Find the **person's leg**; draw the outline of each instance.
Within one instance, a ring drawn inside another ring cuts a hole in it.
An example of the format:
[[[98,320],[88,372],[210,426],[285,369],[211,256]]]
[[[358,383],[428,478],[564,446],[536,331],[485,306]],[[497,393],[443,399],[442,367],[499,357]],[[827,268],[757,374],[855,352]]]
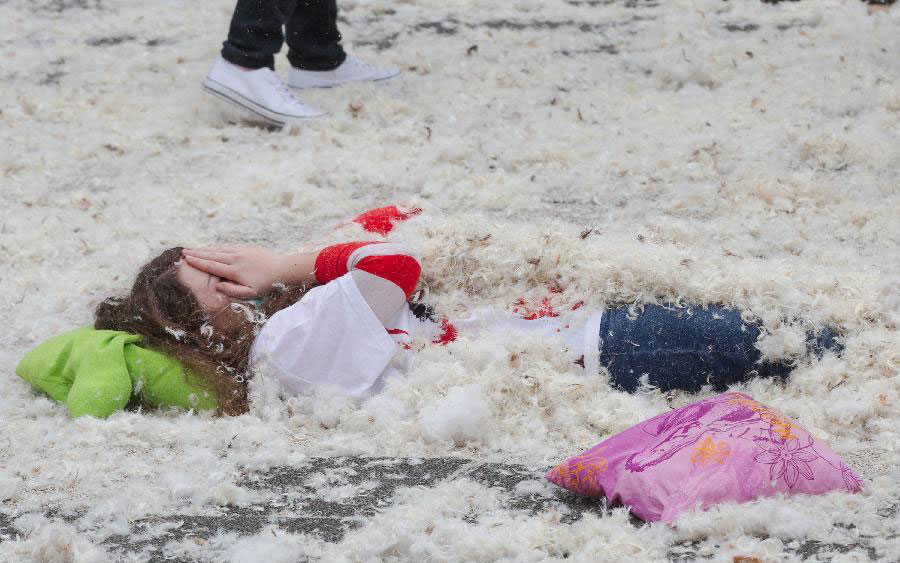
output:
[[[245,116],[252,120],[279,127],[289,123],[296,124],[309,119],[324,116],[325,112],[304,104],[293,97],[282,80],[274,71],[274,56],[280,49],[283,42],[282,24],[293,11],[297,0],[238,0],[232,19],[228,38],[225,42],[220,56],[214,62],[202,85],[205,91],[242,109]]]
[[[612,309],[605,311],[600,330],[601,348],[600,362],[609,371],[612,385],[630,392],[636,391],[642,376],[647,374],[649,383],[663,390],[678,389],[696,393],[705,384],[721,391],[733,383],[745,381],[753,377],[786,377],[793,367],[788,363],[758,363],[761,355],[755,344],[761,331],[757,325],[744,323],[738,310],[720,307],[681,309],[648,304],[631,319],[627,308]],[[818,354],[827,349],[839,351],[841,346],[834,340],[834,333],[828,330],[812,337],[811,349]]]
[[[344,62],[346,55],[340,43],[341,35],[337,26],[337,9],[336,0],[299,0],[295,8],[286,23],[286,42],[289,46],[288,59],[292,67],[303,70],[320,71],[334,70]]]
[[[297,0],[238,0],[231,22],[228,37],[224,43],[221,53],[224,59],[236,65],[255,69],[267,67],[274,70],[274,55],[280,50],[284,40],[282,26],[294,10]]]

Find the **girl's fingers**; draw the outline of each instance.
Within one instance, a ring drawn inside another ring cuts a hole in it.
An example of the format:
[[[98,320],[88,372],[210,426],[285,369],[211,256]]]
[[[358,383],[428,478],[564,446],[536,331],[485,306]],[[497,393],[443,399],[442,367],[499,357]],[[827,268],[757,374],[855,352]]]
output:
[[[214,251],[207,249],[196,250],[192,249],[184,249],[182,253],[186,256],[191,257],[220,262],[226,264],[231,264],[234,260],[234,255],[220,251]]]
[[[221,292],[230,297],[242,299],[249,298],[257,296],[257,292],[250,287],[229,282],[218,282],[216,285],[216,289]]]
[[[189,265],[197,269],[216,276],[227,279],[232,279],[237,271],[233,266],[216,261],[199,258],[186,254],[185,259]]]

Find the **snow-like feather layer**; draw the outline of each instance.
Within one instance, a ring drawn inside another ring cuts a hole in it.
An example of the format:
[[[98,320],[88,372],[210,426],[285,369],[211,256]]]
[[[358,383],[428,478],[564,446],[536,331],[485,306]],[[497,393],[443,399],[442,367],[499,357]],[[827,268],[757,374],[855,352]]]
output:
[[[0,308],[7,327],[0,335],[0,492],[17,511],[85,511],[76,528],[46,530],[2,545],[6,561],[59,552],[102,554],[89,548],[145,514],[215,514],[223,504],[260,501],[263,495],[237,486],[243,468],[302,465],[310,455],[446,455],[448,450],[478,459],[551,465],[608,435],[697,396],[615,393],[602,377],[586,377],[540,339],[469,338],[418,354],[408,378],[390,382],[381,396],[358,406],[332,395],[283,399],[263,374],[254,381],[252,413],[234,420],[168,412],[120,413],[105,421],[68,421],[63,408],[33,394],[12,372],[22,354],[42,339],[90,321],[92,307],[105,296],[125,290],[137,267],[165,246],[223,241],[256,242],[281,248],[373,237],[352,224],[330,234],[326,229],[378,204],[410,203],[427,210],[391,233],[421,255],[429,300],[450,316],[474,302],[506,308],[519,298],[542,300],[550,283],[562,286],[554,305],[675,301],[687,304],[723,302],[744,308],[767,327],[762,349],[768,355],[794,355],[803,332],[831,323],[847,332],[844,357],[800,363],[787,385],[755,380],[739,389],[799,420],[845,455],[863,447],[892,452],[900,437],[900,348],[895,299],[880,292],[900,275],[900,172],[896,165],[900,104],[895,78],[900,75],[900,8],[869,16],[863,3],[834,0],[779,3],[674,0],[629,9],[624,2],[351,0],[341,2],[348,45],[366,58],[403,66],[405,75],[388,83],[299,93],[303,100],[332,111],[330,118],[280,133],[228,124],[198,86],[224,37],[233,2],[192,3],[188,18],[181,3],[31,2],[0,2],[0,19],[17,30],[4,44],[0,174],[2,181]],[[804,534],[825,542],[846,539],[848,522],[875,536],[885,560],[899,559],[892,521],[877,510],[900,495],[900,478],[895,471],[874,478],[868,497],[839,495],[729,506],[683,521],[677,531],[631,527],[622,511],[561,526],[552,515],[529,516],[506,510],[498,493],[467,482],[415,492],[333,547],[311,538],[220,536],[205,546],[184,544],[184,551],[221,560],[257,549],[278,560],[282,540],[320,559],[456,560],[582,558],[608,552],[613,560],[659,560],[677,538],[700,538],[699,550],[730,560],[732,554],[774,558],[792,538]],[[459,447],[450,440],[427,440],[419,418],[456,388],[477,384],[491,413],[491,430]],[[434,506],[463,509],[468,501],[497,516],[475,523]],[[435,21],[456,33],[435,33]]]

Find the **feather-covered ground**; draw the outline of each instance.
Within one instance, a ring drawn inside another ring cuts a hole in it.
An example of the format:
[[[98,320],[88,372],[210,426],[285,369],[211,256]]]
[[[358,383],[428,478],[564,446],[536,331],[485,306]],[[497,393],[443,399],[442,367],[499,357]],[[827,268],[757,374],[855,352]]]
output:
[[[403,76],[387,83],[301,93],[300,98],[333,112],[329,118],[280,132],[232,123],[234,116],[198,88],[226,32],[232,2],[127,2],[120,0],[1,0],[0,150],[0,307],[6,327],[0,332],[0,561],[148,561],[162,553],[195,561],[611,561],[703,557],[726,562],[739,555],[767,560],[900,560],[898,444],[900,422],[900,334],[889,310],[891,284],[900,278],[900,8],[874,12],[856,0],[811,0],[770,5],[753,1],[361,0],[341,2],[345,43],[362,58],[403,67]],[[96,302],[126,288],[136,268],[167,245],[250,241],[284,248],[362,235],[354,225],[330,230],[359,210],[396,202],[416,203],[428,211],[394,233],[422,252],[429,299],[450,316],[466,302],[508,307],[519,297],[538,300],[558,284],[557,306],[673,300],[728,303],[750,310],[769,330],[760,347],[771,356],[797,353],[805,329],[831,323],[847,336],[844,357],[800,364],[786,385],[758,380],[740,389],[800,420],[870,478],[866,494],[768,500],[686,515],[675,526],[636,526],[623,510],[585,509],[537,480],[541,469],[641,420],[698,396],[652,392],[629,395],[612,390],[603,377],[586,377],[540,339],[461,340],[420,354],[410,375],[361,406],[331,395],[283,399],[263,373],[254,381],[252,413],[235,419],[166,412],[120,413],[107,420],[68,420],[65,409],[34,393],[12,373],[21,354],[46,337],[89,322]],[[422,485],[379,469],[367,479],[360,456],[458,460],[533,472],[510,490],[469,470]],[[277,525],[307,500],[328,503],[383,489],[391,478],[401,479],[384,505],[352,517],[341,532]],[[172,515],[197,521],[243,511],[272,516],[243,536],[227,525],[202,537],[173,532]],[[293,475],[276,487],[255,486],[273,475]],[[544,497],[537,511],[516,501]]]

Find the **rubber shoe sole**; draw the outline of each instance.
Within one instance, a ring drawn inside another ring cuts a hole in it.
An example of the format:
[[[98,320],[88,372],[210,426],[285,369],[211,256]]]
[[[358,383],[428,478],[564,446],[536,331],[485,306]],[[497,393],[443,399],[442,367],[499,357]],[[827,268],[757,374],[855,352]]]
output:
[[[268,124],[280,127],[290,124],[294,124],[322,117],[327,114],[306,117],[300,116],[294,116],[272,111],[258,104],[218,82],[207,77],[202,81],[202,87],[205,92],[239,107],[250,112]]]
[[[399,71],[392,75],[382,78],[359,81],[357,80],[350,80],[329,84],[296,85],[291,84],[290,82],[285,82],[289,87],[300,90],[305,89],[327,89],[355,83],[358,84],[383,82],[397,77],[402,73]]]

